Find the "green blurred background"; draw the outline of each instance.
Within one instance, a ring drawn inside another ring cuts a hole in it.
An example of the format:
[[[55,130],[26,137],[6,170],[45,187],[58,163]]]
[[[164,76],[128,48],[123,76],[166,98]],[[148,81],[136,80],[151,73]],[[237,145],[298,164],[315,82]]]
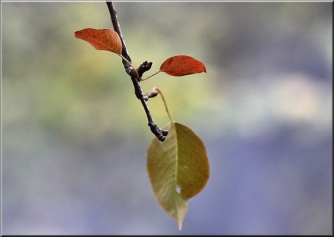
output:
[[[173,77],[160,73],[141,84],[143,91],[148,93],[155,85],[163,91],[174,119],[193,129],[205,143],[211,167],[211,176],[204,190],[189,201],[189,208],[180,233],[175,221],[164,212],[154,197],[146,171],[146,150],[153,137],[140,101],[136,99],[131,81],[124,71],[121,60],[116,54],[96,50],[89,44],[74,37],[74,32],[86,28],[113,28],[105,2],[89,3],[62,2],[44,3],[4,2],[2,8],[2,234],[213,234],[332,234],[332,7],[332,3],[243,3],[239,2],[173,3],[164,2],[114,3],[133,65],[138,66],[144,61],[153,61],[153,68],[143,76],[154,74],[164,60],[174,55],[187,54],[206,64],[207,72],[183,77]],[[169,120],[159,97],[147,101],[155,122],[162,128]]]

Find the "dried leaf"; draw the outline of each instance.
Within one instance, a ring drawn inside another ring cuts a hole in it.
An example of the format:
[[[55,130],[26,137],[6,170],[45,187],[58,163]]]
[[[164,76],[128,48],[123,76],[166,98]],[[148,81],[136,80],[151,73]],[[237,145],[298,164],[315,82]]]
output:
[[[171,122],[163,129],[170,131],[164,142],[160,142],[156,137],[152,140],[147,152],[147,169],[154,193],[159,203],[163,208],[172,218],[176,220],[180,229],[188,208],[187,200],[197,194],[203,189],[207,182],[209,177],[209,165],[205,147],[200,138],[189,128],[181,124]]]
[[[192,57],[185,55],[177,55],[179,56],[174,56],[169,58],[162,63],[160,67],[160,71],[162,71],[172,76],[183,76],[191,74],[206,72],[206,68],[204,64],[201,62]]]
[[[100,50],[104,50],[113,52],[117,54],[121,54],[122,52],[122,44],[118,34],[114,30],[108,29],[99,29],[87,28],[82,30],[78,31],[75,32],[75,37],[79,39],[81,39],[90,43],[95,49]]]

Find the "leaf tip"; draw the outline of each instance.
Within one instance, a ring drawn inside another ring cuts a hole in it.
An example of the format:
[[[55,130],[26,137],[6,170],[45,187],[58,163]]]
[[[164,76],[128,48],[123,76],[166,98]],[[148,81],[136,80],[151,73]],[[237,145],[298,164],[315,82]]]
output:
[[[80,31],[75,31],[74,34],[75,38],[80,38],[78,36],[79,32]]]
[[[179,219],[178,224],[179,231],[181,231],[182,227],[182,221],[184,220],[180,220]]]

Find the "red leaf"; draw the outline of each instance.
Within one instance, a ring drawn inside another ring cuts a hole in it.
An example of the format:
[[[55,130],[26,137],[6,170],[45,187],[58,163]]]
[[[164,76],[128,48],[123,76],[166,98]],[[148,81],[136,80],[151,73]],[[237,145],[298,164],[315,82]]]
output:
[[[78,31],[75,32],[75,36],[76,38],[81,39],[90,43],[95,49],[99,50],[103,50],[110,51],[119,54],[123,53],[122,52],[122,44],[118,34],[113,30],[109,29],[99,29],[87,28],[82,30]]]
[[[183,76],[197,73],[206,72],[206,68],[204,64],[201,62],[189,56],[185,55],[177,55],[179,56],[174,56],[169,58],[162,63],[160,67],[160,71],[162,71],[172,76]]]

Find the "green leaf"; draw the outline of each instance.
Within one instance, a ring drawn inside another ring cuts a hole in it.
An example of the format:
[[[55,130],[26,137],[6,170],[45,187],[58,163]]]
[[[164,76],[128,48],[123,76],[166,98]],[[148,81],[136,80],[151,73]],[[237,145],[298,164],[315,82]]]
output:
[[[200,192],[206,184],[209,178],[209,165],[205,147],[200,138],[190,129],[182,124],[170,122],[164,129],[170,131],[164,142],[160,142],[157,138],[153,139],[147,151],[147,169],[154,193],[159,203],[168,214],[177,221],[180,231],[182,227],[182,222],[186,214],[188,207],[187,200]]]

